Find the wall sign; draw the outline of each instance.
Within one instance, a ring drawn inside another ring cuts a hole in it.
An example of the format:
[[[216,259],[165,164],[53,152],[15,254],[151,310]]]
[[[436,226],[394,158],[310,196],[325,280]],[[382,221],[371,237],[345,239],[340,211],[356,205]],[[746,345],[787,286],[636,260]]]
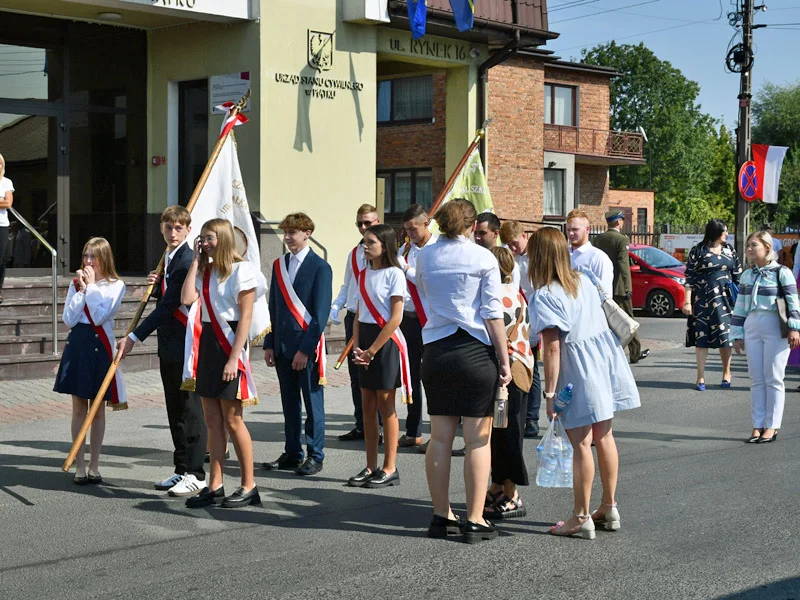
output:
[[[250,87],[250,72],[240,72],[231,74],[212,76],[210,79],[210,114],[224,114],[224,111],[215,108],[227,101],[237,102],[242,98]],[[249,102],[243,112],[247,112],[251,109]]]
[[[199,18],[208,15],[238,19],[252,19],[251,0],[123,0],[119,0],[124,3],[138,5],[145,9],[164,9],[170,11],[178,11],[195,14]]]

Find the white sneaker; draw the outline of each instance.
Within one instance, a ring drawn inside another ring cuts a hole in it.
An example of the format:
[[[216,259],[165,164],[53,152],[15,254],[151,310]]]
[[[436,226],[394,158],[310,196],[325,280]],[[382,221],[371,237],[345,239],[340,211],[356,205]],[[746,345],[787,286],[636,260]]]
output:
[[[154,489],[161,491],[166,491],[170,489],[178,483],[184,476],[176,473],[172,475],[172,476],[165,480],[154,484]]]
[[[208,486],[205,480],[198,480],[193,474],[187,474],[174,486],[168,490],[168,494],[171,496],[185,497],[183,496],[193,496],[199,493]]]

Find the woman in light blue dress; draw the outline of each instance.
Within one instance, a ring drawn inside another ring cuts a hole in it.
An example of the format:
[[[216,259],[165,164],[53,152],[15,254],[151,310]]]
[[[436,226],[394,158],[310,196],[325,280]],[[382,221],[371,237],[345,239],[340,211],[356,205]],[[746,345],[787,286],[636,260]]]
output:
[[[534,292],[530,307],[531,332],[543,334],[544,390],[548,417],[554,418],[554,395],[569,383],[573,383],[573,397],[565,413],[560,417],[574,449],[573,467],[574,513],[566,522],[560,522],[551,528],[550,533],[562,536],[574,535],[594,540],[596,524],[608,530],[619,530],[620,519],[615,500],[618,469],[618,456],[612,429],[613,412],[640,406],[639,394],[626,357],[618,339],[608,327],[598,289],[588,276],[572,269],[565,239],[558,229],[544,227],[533,234],[528,242],[529,272]],[[596,446],[603,491],[600,507],[590,514],[589,509],[591,490],[594,474],[594,463],[591,447],[593,440]]]

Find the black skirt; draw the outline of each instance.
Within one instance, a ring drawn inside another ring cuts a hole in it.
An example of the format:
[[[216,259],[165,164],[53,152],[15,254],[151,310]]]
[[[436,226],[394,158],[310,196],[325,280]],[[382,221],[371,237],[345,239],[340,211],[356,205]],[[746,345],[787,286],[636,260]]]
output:
[[[225,400],[236,400],[239,393],[239,381],[242,375],[239,371],[238,376],[230,382],[225,382],[222,378],[224,367],[228,360],[228,354],[222,347],[217,339],[210,322],[203,322],[200,343],[197,370],[195,392],[201,397]],[[238,321],[228,322],[233,331],[237,329]]]
[[[425,389],[429,415],[457,416],[482,418],[493,414],[493,403],[498,385],[499,367],[493,347],[484,344],[462,329],[458,329],[454,334],[424,346],[421,373],[421,378]]]
[[[111,364],[111,358],[91,325],[80,323],[72,328],[66,341],[59,366],[53,391],[93,400],[101,387],[105,377]],[[105,402],[112,402],[112,393],[110,385],[104,397]]]
[[[390,339],[375,355],[368,368],[359,367],[359,383],[361,388],[373,390],[391,390],[401,387],[400,362],[400,354],[397,345]],[[359,346],[363,349],[368,348],[377,338],[380,333],[381,329],[378,325],[359,322]]]

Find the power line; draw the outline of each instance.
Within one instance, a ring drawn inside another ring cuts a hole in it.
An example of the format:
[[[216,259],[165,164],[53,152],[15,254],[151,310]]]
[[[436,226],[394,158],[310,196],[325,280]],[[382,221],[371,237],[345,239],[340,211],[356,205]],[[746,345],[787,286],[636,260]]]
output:
[[[577,16],[562,20],[553,22],[553,25],[560,23],[604,14],[608,13],[615,12],[628,8],[659,2],[661,0],[645,0],[637,3],[617,8],[613,8],[602,11],[591,13],[585,15]]]
[[[562,53],[568,50],[587,47],[619,40],[640,37],[653,34],[698,24],[709,23],[713,23],[713,20],[704,19],[702,20],[692,21],[669,27],[662,28],[614,38],[606,40],[589,43],[555,50],[556,54]]]
[[[589,4],[595,3],[600,0],[574,0],[548,9],[548,13],[556,12],[562,10],[566,10]]]

